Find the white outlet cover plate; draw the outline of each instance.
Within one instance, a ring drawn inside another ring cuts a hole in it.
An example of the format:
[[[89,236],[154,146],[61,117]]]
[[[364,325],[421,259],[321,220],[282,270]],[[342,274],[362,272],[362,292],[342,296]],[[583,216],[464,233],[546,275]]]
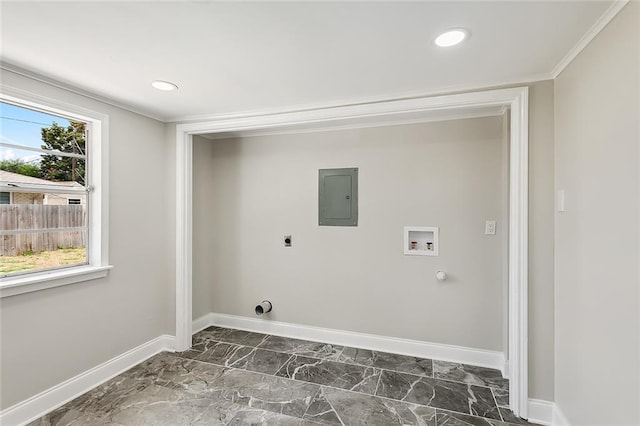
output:
[[[496,231],[496,221],[494,220],[487,220],[485,224],[485,235],[495,235]]]
[[[563,190],[558,190],[557,193],[557,211],[560,212],[564,212],[565,210],[565,191]]]

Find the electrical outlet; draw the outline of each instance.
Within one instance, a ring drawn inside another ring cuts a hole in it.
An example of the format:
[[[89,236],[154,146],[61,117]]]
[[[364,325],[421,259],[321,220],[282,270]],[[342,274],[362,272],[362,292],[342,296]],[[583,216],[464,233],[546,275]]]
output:
[[[485,224],[485,235],[495,235],[496,233],[496,221],[492,220],[487,220]]]

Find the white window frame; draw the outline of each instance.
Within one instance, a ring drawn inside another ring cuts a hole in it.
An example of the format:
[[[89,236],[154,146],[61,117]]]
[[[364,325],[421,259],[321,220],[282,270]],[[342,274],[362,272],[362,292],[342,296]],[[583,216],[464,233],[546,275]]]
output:
[[[87,251],[88,265],[71,266],[54,270],[37,272],[22,275],[0,278],[0,298],[101,278],[106,276],[112,267],[109,263],[109,246],[108,237],[109,233],[108,184],[108,140],[109,116],[104,114],[71,104],[42,96],[6,85],[0,84],[0,100],[5,102],[80,121],[85,122],[89,131],[88,145],[87,171],[88,181],[93,189],[87,193],[87,201],[90,205],[88,220],[88,246]]]

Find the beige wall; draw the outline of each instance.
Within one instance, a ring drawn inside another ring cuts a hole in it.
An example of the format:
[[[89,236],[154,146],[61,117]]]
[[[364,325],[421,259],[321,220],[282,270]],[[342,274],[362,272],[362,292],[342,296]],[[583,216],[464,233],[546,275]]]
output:
[[[210,257],[214,252],[214,241],[219,238],[210,227],[212,217],[218,214],[219,210],[224,209],[225,203],[215,197],[211,184],[217,178],[212,164],[212,160],[215,154],[214,145],[211,141],[199,136],[194,136],[193,173],[193,234],[192,245],[194,261],[192,295],[192,310],[193,320],[213,311],[213,284],[210,274],[210,268],[206,267],[211,261]]]
[[[25,193],[15,192],[11,194],[11,200],[12,204],[36,204],[59,205],[68,205],[68,199],[80,199],[80,204],[86,204],[86,195],[54,194],[50,193],[46,195],[42,193]]]
[[[43,204],[43,199],[44,195],[40,193],[41,194],[31,193],[19,193],[15,192],[11,194],[11,198],[12,204]]]
[[[631,1],[564,71],[556,81],[556,187],[565,191],[565,212],[557,213],[556,258],[556,402],[572,425],[640,425],[640,392],[639,241],[639,189],[640,91],[639,78],[640,3]]]
[[[0,299],[1,408],[6,408],[174,329],[167,317],[169,296],[173,289],[173,212],[175,208],[170,193],[174,185],[173,166],[174,156],[165,143],[164,125],[151,119],[80,96],[3,70],[1,77],[3,84],[98,111],[109,115],[110,151],[110,257],[114,267],[107,278]]]
[[[552,80],[530,85],[529,148],[529,221],[529,322],[529,356],[530,380],[529,387],[530,397],[551,401],[554,397],[554,331],[553,327],[554,315],[554,268],[553,249],[554,229],[554,195],[553,191],[554,179],[554,84]],[[213,168],[205,166],[214,155],[214,144],[196,143],[194,157],[195,167],[194,190],[197,207],[202,202],[210,212],[215,210],[215,203],[202,180],[208,181],[212,179]],[[194,319],[213,310],[213,301],[207,303],[202,300],[209,296],[211,280],[206,278],[210,271],[194,267]],[[194,231],[207,225],[207,216],[200,215],[194,219]],[[198,259],[196,249],[200,243],[194,242],[194,260],[197,266]],[[206,241],[205,233],[193,237]],[[247,310],[243,315],[252,315]],[[344,328],[338,324],[335,328]],[[503,182],[508,176],[503,176]]]
[[[48,205],[69,205],[69,199],[79,199],[81,205],[86,205],[86,195],[70,194],[54,194],[50,193],[45,195],[46,199],[42,202]]]
[[[530,397],[552,400],[554,395],[551,383],[555,381],[555,399],[573,424],[628,424],[640,422],[638,407],[638,248],[638,127],[624,127],[624,122],[638,122],[638,3],[631,3],[557,79],[555,115],[557,146],[553,153],[553,82],[532,84],[530,95]],[[112,127],[111,254],[116,268],[107,279],[3,299],[1,303],[2,408],[8,406],[163,333],[174,333],[174,194],[174,160],[175,126],[167,125],[3,71],[2,82],[110,114]],[[553,321],[553,231],[553,191],[549,190],[555,154],[557,187],[567,191],[567,211],[557,216],[556,277],[557,281],[556,372],[553,367],[554,333],[549,324]],[[145,159],[145,169],[157,166],[163,183],[141,183],[134,159],[136,154]],[[208,302],[194,301],[194,315],[218,308],[215,295],[204,295]],[[295,231],[283,225],[276,230],[272,247],[279,248],[282,229],[294,233],[294,251],[300,246]],[[137,197],[139,186],[130,186],[131,179],[144,186],[149,197],[143,200]],[[208,222],[204,209],[194,217],[194,227]],[[161,216],[145,214],[147,208],[161,206],[166,212]],[[196,197],[206,196],[208,188],[195,182]],[[140,244],[131,240],[133,233],[151,236]],[[610,394],[616,401],[603,398],[606,388],[623,389]],[[198,282],[208,281],[206,274],[193,270]],[[255,297],[237,294],[245,309],[244,299],[253,303]],[[622,200],[625,206],[615,208],[615,215],[602,206],[618,206]],[[589,244],[607,248],[596,252],[588,250]],[[285,273],[289,258],[277,264]],[[302,284],[291,286],[294,297]],[[252,247],[251,235],[241,241]],[[206,244],[197,236],[193,246]],[[328,324],[336,318],[319,318]],[[140,249],[152,254],[139,257]],[[210,212],[215,204],[208,200]],[[599,371],[594,365],[607,366]]]
[[[493,118],[424,124],[195,142],[195,211],[202,210],[193,227],[201,245],[194,248],[194,287],[208,286],[214,312],[254,317],[253,306],[266,297],[275,304],[272,320],[502,351],[502,237],[506,224],[502,214],[502,118]],[[359,167],[359,227],[318,227],[318,168]],[[440,257],[403,256],[403,229],[405,225],[440,226]],[[484,222],[490,219],[497,219],[498,231],[496,236],[484,236]],[[450,276],[444,284],[435,280],[436,269],[444,269]],[[293,247],[284,249],[282,239],[285,234],[293,235]],[[197,301],[195,315],[204,313]],[[201,288],[193,294],[207,294]]]
[[[167,183],[167,190],[165,194],[166,218],[164,219],[170,223],[167,237],[168,251],[170,255],[170,261],[165,266],[167,273],[167,277],[165,290],[166,294],[166,304],[165,318],[167,325],[167,333],[171,335],[175,335],[176,323],[176,289],[175,285],[176,269],[175,261],[176,257],[176,229],[175,225],[176,217],[176,127],[175,123],[166,123],[164,130],[164,138],[165,144],[164,153],[166,157],[164,173]]]
[[[175,128],[173,124],[162,125],[150,119],[5,72],[2,77],[5,83],[107,113],[111,119],[111,212],[111,246],[112,262],[116,267],[107,279],[3,299],[0,303],[2,326],[2,408],[15,403],[163,333],[173,334],[175,317],[174,258],[175,182]],[[545,325],[553,318],[549,311],[553,305],[552,281],[547,275],[550,267],[548,243],[552,230],[548,221],[553,195],[543,189],[552,173],[549,165],[553,163],[552,140],[547,136],[554,123],[548,114],[552,109],[552,82],[531,85],[530,148],[531,188],[530,336],[531,397],[552,400],[553,367],[549,359],[553,349],[553,332]],[[141,181],[134,155],[145,159],[145,170],[157,165],[163,183]],[[198,285],[194,285],[194,316],[214,310],[214,295],[200,297]],[[206,209],[196,209],[194,224],[195,230],[208,220],[208,213],[215,210],[216,205],[209,198]],[[41,342],[51,348],[52,356],[32,369],[24,367],[39,360],[36,350]],[[130,236],[142,234],[150,237],[140,246],[153,255],[139,257],[138,242]],[[194,188],[196,197],[206,196],[208,189],[195,179]],[[130,185],[131,180],[144,187],[149,196],[141,199],[137,196],[139,187]],[[197,267],[194,271],[196,283],[208,280]],[[199,170],[206,157],[196,154],[194,160]],[[160,207],[163,215],[146,215],[149,210]],[[495,336],[490,339],[494,348],[501,345],[500,339]],[[206,244],[196,232],[194,246]],[[281,231],[273,243],[279,249]],[[94,328],[106,338],[101,340],[93,331]],[[341,328],[334,318],[334,328]],[[120,301],[123,293],[129,296]]]
[[[549,401],[553,401],[554,371],[553,355],[554,351],[554,204],[553,188],[554,184],[554,137],[553,96],[554,84],[552,80],[531,85],[529,95],[529,277],[529,387],[530,397]]]
[[[111,246],[112,262],[116,267],[107,279],[3,299],[0,303],[2,326],[2,407],[6,407],[163,333],[173,334],[175,317],[174,258],[175,182],[175,128],[173,124],[162,125],[150,119],[5,72],[2,76],[5,83],[110,114],[112,131],[111,144],[111,212],[115,215],[111,225]],[[553,317],[553,279],[549,276],[552,230],[553,193],[545,189],[553,173],[553,140],[548,136],[553,126],[553,82],[543,82],[531,86],[530,143],[530,322],[530,397],[549,400],[553,399],[553,366],[551,360],[553,349],[553,331],[547,326]],[[163,183],[141,181],[134,155],[145,159],[145,170],[157,165]],[[194,284],[194,316],[214,310],[213,296],[198,297],[199,286]],[[40,360],[34,351],[42,342],[49,345],[53,354],[47,361],[33,368],[24,367]],[[216,208],[209,199],[208,208],[195,212],[194,229],[207,222],[207,214]],[[133,243],[130,235],[141,234],[149,236],[149,242],[142,241],[142,247],[155,255],[139,257],[138,245]],[[195,179],[194,186],[196,197],[206,195],[208,190]],[[142,199],[137,196],[139,187],[130,185],[131,180],[143,185],[149,196]],[[148,210],[160,206],[163,215],[147,215]],[[197,282],[207,281],[197,268],[194,272]],[[194,160],[198,169],[206,157],[196,155]],[[193,246],[205,244],[196,233]],[[106,338],[107,342],[91,332],[94,328]],[[279,248],[281,232],[274,244]],[[127,300],[120,300],[122,294],[128,294]],[[130,323],[141,324],[133,329]],[[139,302],[139,310],[133,307]],[[115,323],[108,324],[116,316]]]

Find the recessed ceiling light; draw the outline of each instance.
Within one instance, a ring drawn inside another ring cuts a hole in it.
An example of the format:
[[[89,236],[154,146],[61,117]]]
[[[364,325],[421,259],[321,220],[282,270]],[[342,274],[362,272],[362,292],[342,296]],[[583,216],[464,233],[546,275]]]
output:
[[[163,91],[173,91],[178,90],[178,86],[175,84],[167,81],[157,80],[153,80],[151,84],[153,88]]]
[[[460,43],[465,40],[468,36],[468,31],[464,29],[454,29],[448,31],[441,34],[436,38],[434,42],[437,46],[442,47],[448,47],[456,45]]]

